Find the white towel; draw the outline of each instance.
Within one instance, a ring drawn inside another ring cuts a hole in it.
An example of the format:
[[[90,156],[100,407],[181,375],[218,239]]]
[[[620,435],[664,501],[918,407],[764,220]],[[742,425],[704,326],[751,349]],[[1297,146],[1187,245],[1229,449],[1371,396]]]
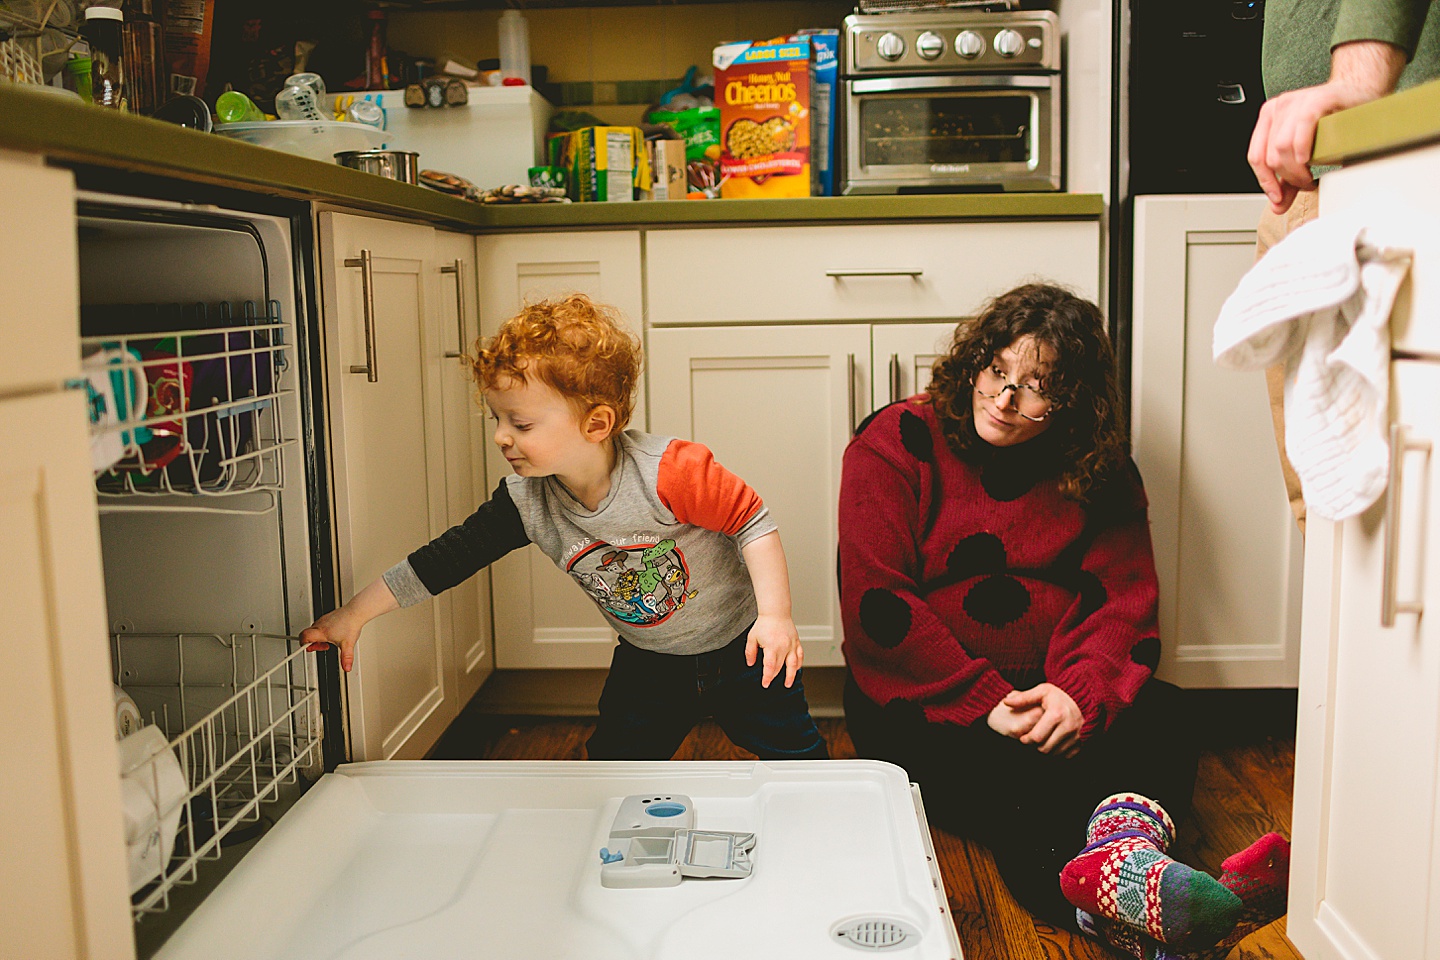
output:
[[[1346,211],[1307,223],[1274,246],[1244,277],[1224,305],[1214,328],[1213,357],[1219,365],[1246,371],[1284,362],[1286,453],[1300,479],[1308,511],[1325,519],[1342,520],[1365,511],[1383,492],[1388,481],[1389,315],[1411,260],[1408,251],[1385,246],[1385,238],[1403,235],[1391,218],[1372,211]]]

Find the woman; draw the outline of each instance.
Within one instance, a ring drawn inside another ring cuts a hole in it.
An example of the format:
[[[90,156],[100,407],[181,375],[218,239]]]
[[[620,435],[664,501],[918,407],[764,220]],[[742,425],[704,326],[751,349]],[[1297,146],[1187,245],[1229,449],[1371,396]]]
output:
[[[988,844],[1015,899],[1045,921],[1075,930],[1075,910],[1060,893],[1059,870],[1085,845],[1087,820],[1101,798],[1121,790],[1146,794],[1177,815],[1189,807],[1198,754],[1177,716],[1179,689],[1151,678],[1159,657],[1157,585],[1141,481],[1127,454],[1113,355],[1098,307],[1058,287],[1032,283],[1002,295],[957,329],[948,354],[936,363],[928,393],[889,405],[863,424],[845,454],[840,501],[840,584],[849,677],[844,698],[847,724],[858,755],[899,763],[920,784],[928,815],[937,825]]]

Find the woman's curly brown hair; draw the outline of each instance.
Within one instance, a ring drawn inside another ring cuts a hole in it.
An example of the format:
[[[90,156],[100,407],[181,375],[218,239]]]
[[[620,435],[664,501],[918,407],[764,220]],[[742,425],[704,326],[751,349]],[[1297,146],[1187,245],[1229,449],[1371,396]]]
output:
[[[990,300],[975,319],[958,324],[948,354],[935,363],[928,391],[950,447],[963,458],[983,450],[988,445],[976,432],[973,421],[973,377],[1016,340],[1029,336],[1053,349],[1056,361],[1041,383],[1042,392],[1052,400],[1051,425],[1042,435],[1060,463],[1060,490],[1066,497],[1089,503],[1104,482],[1123,470],[1129,453],[1122,417],[1114,355],[1099,307],[1060,287],[1032,282]]]
[[[618,309],[596,303],[582,293],[573,295],[526,304],[517,314],[504,322],[494,337],[477,341],[475,356],[470,359],[473,377],[482,392],[504,386],[508,382],[527,383],[532,377],[554,389],[572,404],[580,417],[601,405],[612,407],[617,417],[612,435],[624,429],[631,417],[642,363],[639,339],[625,328]]]

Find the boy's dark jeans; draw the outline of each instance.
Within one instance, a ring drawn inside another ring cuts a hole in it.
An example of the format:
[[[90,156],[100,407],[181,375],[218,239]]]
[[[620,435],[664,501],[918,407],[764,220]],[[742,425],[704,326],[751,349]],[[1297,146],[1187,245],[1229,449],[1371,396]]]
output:
[[[599,722],[586,747],[590,760],[668,760],[698,721],[712,716],[732,742],[764,759],[828,759],[827,747],[809,713],[800,674],[789,689],[784,686],[784,669],[766,688],[761,686],[763,651],[758,652],[753,667],[744,662],[748,628],[723,648],[699,655],[671,655],[642,650],[620,638],[599,703]]]

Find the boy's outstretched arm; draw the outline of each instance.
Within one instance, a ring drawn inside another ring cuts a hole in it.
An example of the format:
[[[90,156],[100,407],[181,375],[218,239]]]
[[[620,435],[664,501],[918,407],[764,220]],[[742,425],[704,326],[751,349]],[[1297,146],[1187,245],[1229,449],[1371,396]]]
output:
[[[306,650],[317,651],[330,644],[338,648],[342,670],[350,672],[354,661],[354,649],[363,626],[374,618],[400,608],[397,600],[382,576],[364,588],[341,607],[318,618],[313,625],[301,632],[299,639],[306,644]]]
[[[778,531],[772,531],[744,545],[742,552],[752,583],[757,603],[757,619],[748,636],[746,648],[746,663],[753,666],[758,649],[763,649],[762,686],[766,687],[785,668],[785,687],[792,686],[796,675],[803,665],[803,651],[792,616],[788,570]]]

